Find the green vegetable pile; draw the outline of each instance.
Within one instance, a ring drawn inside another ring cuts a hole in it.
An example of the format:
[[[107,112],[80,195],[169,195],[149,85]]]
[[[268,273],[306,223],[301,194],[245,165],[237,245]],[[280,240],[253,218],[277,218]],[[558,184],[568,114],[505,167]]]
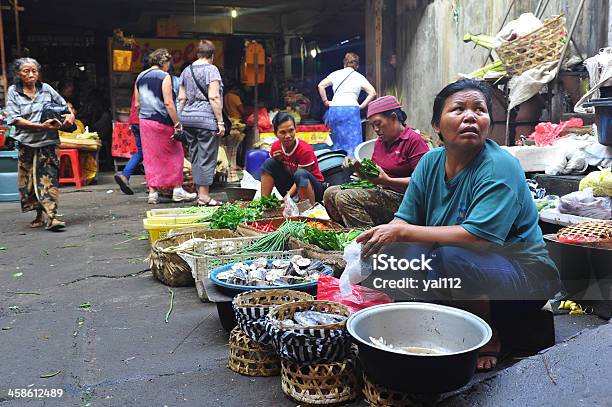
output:
[[[556,208],[555,201],[543,199],[536,199],[535,202],[538,212],[542,211],[544,209],[551,208]]]
[[[251,222],[260,218],[263,214],[263,210],[259,208],[241,207],[238,205],[230,203],[226,203],[221,206],[212,214],[198,220],[197,223],[211,222],[209,226],[212,229],[225,229],[236,230],[238,224],[245,222]]]
[[[358,236],[362,233],[362,230],[354,229],[346,232],[328,231],[319,230],[314,228],[306,227],[304,234],[304,238],[302,240],[306,242],[317,246],[324,250],[337,251],[341,251]]]
[[[218,209],[217,207],[203,206],[192,206],[192,207],[181,209],[178,213],[182,215],[209,215],[213,213]]]
[[[294,221],[285,221],[277,230],[266,235],[250,246],[242,250],[241,253],[254,253],[263,252],[280,251],[284,250],[285,241],[288,237],[293,236],[303,241],[305,230],[308,228],[304,222]]]
[[[340,186],[341,189],[372,189],[376,187],[376,185],[371,182],[367,180],[356,180],[358,181],[353,181],[342,184]]]
[[[254,200],[247,205],[248,208],[259,209],[263,210],[280,208],[282,202],[274,194],[269,196],[262,196]]]
[[[376,178],[379,176],[380,172],[377,167],[375,163],[370,159],[365,158],[361,161],[361,165],[359,169],[359,172],[363,175],[369,178]]]

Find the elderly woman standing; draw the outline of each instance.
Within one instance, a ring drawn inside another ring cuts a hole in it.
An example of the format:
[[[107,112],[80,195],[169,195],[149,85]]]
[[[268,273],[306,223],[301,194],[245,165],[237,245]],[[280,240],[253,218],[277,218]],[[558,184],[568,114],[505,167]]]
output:
[[[182,71],[180,78],[179,101],[179,112],[182,125],[188,141],[194,182],[197,188],[198,198],[198,205],[217,206],[222,204],[209,196],[209,187],[213,183],[220,139],[225,133],[225,127],[222,114],[223,85],[220,73],[217,67],[213,64],[215,48],[211,41],[204,40],[199,43],[197,54],[199,59]]]
[[[195,194],[191,194],[182,189],[183,177],[183,153],[182,144],[173,138],[175,131],[179,131],[181,127],[176,110],[172,79],[168,72],[172,56],[166,49],[157,49],[149,55],[150,68],[140,73],[136,80],[134,92],[139,112],[139,120],[140,132],[146,178],[149,189],[148,204],[159,204],[159,190],[173,188],[172,200],[177,202],[195,199]]]
[[[333,72],[319,83],[318,88],[320,96],[325,106],[330,108],[325,117],[325,122],[330,128],[334,148],[347,151],[349,156],[353,156],[354,148],[363,141],[362,132],[360,110],[365,109],[376,96],[376,91],[364,76],[357,71],[359,64],[359,56],[349,51],[344,58],[344,68]],[[327,100],[326,88],[331,86],[334,94],[331,101]],[[367,97],[361,104],[357,102],[362,89],[367,93]]]
[[[393,250],[398,247],[404,258],[412,259],[422,256],[431,260],[427,271],[424,267],[416,277],[426,281],[447,281],[460,282],[460,287],[436,291],[436,296],[443,300],[452,298],[451,302],[480,316],[493,326],[493,339],[480,350],[477,369],[486,370],[496,367],[502,344],[499,331],[507,333],[521,324],[521,315],[537,312],[560,288],[559,274],[547,251],[538,222],[538,213],[525,179],[524,173],[518,161],[487,137],[490,131],[492,108],[492,93],[485,81],[461,80],[447,86],[436,96],[433,109],[432,126],[444,142],[444,147],[434,149],[423,157],[412,176],[408,189],[392,223],[373,228],[358,237],[357,241],[364,244],[362,254],[365,259],[382,249]],[[411,245],[387,245],[395,242],[411,242]],[[419,298],[425,293],[416,291],[411,297]],[[513,325],[507,323],[514,317]]]
[[[23,212],[36,210],[37,216],[30,226],[35,228],[45,225],[43,214],[47,215],[46,230],[56,231],[65,227],[65,223],[56,219],[59,194],[58,185],[59,162],[56,151],[60,144],[58,133],[60,127],[74,125],[75,116],[69,111],[65,100],[48,84],[39,82],[40,64],[32,58],[21,58],[15,61],[16,82],[8,89],[7,102],[8,123],[16,127],[15,139],[19,142],[18,184]],[[42,120],[44,107],[50,104],[66,108],[66,113],[62,123],[54,119]]]
[[[401,202],[413,172],[421,158],[429,149],[427,145],[416,131],[405,124],[407,117],[396,98],[392,96],[384,96],[370,103],[367,114],[369,122],[377,133],[378,137],[374,145],[372,160],[378,166],[379,176],[375,178],[367,178],[377,187],[373,189],[343,189],[339,186],[333,186],[326,190],[323,198],[326,209],[332,219],[343,224],[348,227],[371,227],[387,223],[391,221]],[[347,158],[344,167],[353,166],[359,175],[360,162],[351,160]]]

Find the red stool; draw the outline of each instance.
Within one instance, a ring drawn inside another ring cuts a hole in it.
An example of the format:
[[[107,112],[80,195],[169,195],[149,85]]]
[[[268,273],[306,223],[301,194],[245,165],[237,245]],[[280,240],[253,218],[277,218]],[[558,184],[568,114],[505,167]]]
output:
[[[59,152],[60,172],[59,177],[59,183],[63,184],[68,183],[75,183],[77,188],[81,188],[86,182],[83,174],[81,168],[78,149],[60,149]],[[70,177],[66,175],[67,171],[73,176]],[[66,168],[66,161],[68,161],[69,168]]]

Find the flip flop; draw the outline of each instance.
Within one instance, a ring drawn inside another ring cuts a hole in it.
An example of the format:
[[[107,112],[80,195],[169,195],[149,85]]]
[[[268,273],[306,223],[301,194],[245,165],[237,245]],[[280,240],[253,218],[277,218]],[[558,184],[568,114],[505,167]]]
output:
[[[197,201],[197,205],[200,206],[216,207],[224,205],[223,204],[223,202],[215,200],[216,199],[211,198],[208,202],[201,201],[199,198]]]
[[[50,224],[49,222],[45,228],[47,230],[55,232],[65,228],[66,226],[65,222],[57,220],[58,219],[53,219]]]
[[[30,223],[30,227],[33,228],[38,228],[42,227],[45,223],[44,220],[38,220],[36,219]]]

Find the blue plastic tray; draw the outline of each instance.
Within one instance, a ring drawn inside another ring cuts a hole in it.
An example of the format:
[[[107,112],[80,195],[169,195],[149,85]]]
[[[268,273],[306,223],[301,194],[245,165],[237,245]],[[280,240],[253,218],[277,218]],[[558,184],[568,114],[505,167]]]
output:
[[[312,289],[317,286],[318,282],[314,281],[306,283],[296,284],[292,284],[281,286],[251,286],[231,284],[222,281],[217,278],[217,275],[222,272],[230,270],[235,263],[233,263],[216,268],[211,271],[210,277],[214,284],[225,289],[238,293],[253,290],[280,289],[302,290]],[[332,275],[333,271],[331,267],[325,264],[321,274]],[[244,264],[250,264],[254,261],[245,261]],[[268,266],[269,266],[272,261],[268,261]]]

